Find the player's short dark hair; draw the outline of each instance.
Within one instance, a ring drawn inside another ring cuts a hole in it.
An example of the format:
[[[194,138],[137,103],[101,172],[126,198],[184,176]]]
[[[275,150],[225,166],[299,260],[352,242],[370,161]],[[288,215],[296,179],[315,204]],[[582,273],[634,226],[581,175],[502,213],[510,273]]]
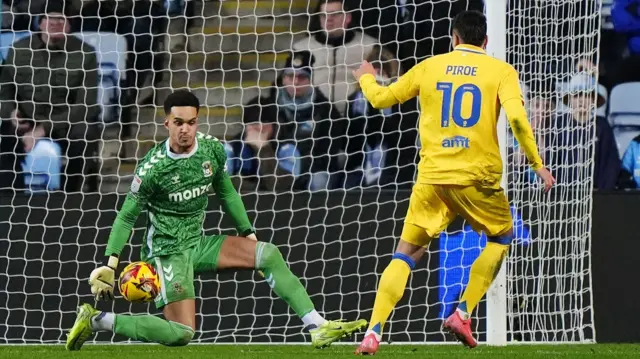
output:
[[[171,111],[172,107],[195,107],[198,114],[200,105],[199,100],[194,94],[187,90],[177,90],[171,94],[165,99],[164,103],[164,107],[165,115],[169,115]]]
[[[456,16],[453,22],[453,30],[460,38],[463,43],[479,47],[483,45],[487,35],[487,20],[484,14],[481,12],[473,10],[468,10],[460,13]]]

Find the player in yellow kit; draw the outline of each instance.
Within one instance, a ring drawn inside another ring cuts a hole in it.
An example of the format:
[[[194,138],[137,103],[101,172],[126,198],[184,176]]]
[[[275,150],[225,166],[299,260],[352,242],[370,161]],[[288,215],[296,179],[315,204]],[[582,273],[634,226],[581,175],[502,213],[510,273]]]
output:
[[[556,181],[548,170],[543,166],[525,110],[517,72],[512,66],[485,53],[487,41],[487,25],[485,15],[476,11],[467,11],[457,15],[453,23],[453,51],[424,60],[388,87],[377,85],[373,67],[365,62],[354,74],[371,105],[376,108],[386,108],[419,95],[421,110],[419,125],[421,147],[417,181],[413,188],[401,238],[390,263],[383,273],[380,281],[368,330],[356,354],[373,354],[377,351],[385,322],[403,294],[410,271],[423,255],[428,244],[459,215],[466,219],[476,231],[484,231],[488,238],[487,246],[472,265],[469,282],[456,311],[444,323],[443,327],[470,348],[477,345],[470,327],[470,315],[487,291],[508,251],[513,236],[512,221],[508,200],[500,185],[503,169],[496,130],[500,107],[504,109],[514,134],[534,170],[544,183],[547,192]]]

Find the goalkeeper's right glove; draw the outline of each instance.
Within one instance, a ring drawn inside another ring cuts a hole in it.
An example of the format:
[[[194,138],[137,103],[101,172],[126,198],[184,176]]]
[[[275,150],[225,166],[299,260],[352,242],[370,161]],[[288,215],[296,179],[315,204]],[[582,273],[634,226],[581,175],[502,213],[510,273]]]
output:
[[[110,256],[106,266],[102,266],[93,270],[90,275],[89,282],[92,294],[94,295],[96,300],[104,299],[105,300],[109,300],[113,299],[115,276],[115,270],[117,269],[118,261],[118,257],[114,256]]]

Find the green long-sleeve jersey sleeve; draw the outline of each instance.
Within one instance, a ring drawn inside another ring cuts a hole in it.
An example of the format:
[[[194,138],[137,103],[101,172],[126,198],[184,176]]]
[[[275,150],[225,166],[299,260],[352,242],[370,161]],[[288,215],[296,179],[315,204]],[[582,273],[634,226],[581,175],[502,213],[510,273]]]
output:
[[[253,227],[249,219],[242,200],[232,183],[232,182],[227,173],[223,173],[218,181],[214,182],[214,188],[221,203],[224,213],[232,219],[238,233],[243,236],[249,235],[254,232]]]
[[[119,256],[127,242],[131,236],[133,228],[141,212],[146,207],[149,200],[153,194],[153,189],[151,181],[144,181],[136,174],[131,184],[130,189],[123,204],[118,213],[111,230],[106,249],[105,255],[109,256],[114,255]],[[137,171],[139,174],[140,167]]]
[[[133,227],[141,211],[140,207],[135,199],[127,197],[120,210],[112,227],[105,254],[106,256],[115,255],[119,256],[124,247],[131,235]]]

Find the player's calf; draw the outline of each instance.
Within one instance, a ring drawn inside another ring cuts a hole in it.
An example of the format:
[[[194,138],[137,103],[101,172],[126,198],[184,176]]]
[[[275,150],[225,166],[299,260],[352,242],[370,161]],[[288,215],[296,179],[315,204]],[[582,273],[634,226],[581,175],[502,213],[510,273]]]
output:
[[[463,320],[469,319],[473,311],[482,298],[486,293],[497,274],[508,251],[513,238],[513,231],[510,230],[506,233],[499,236],[492,236],[488,237],[487,245],[478,258],[473,263],[470,272],[469,281],[467,287],[464,292],[457,310]]]
[[[256,246],[255,262],[255,268],[262,271],[266,282],[280,298],[286,301],[289,305],[303,321],[307,329],[313,329],[319,327],[324,324],[325,320],[316,310],[305,289],[297,277],[291,272],[283,258],[281,253],[275,245],[265,242],[258,242]]]
[[[190,343],[195,333],[190,327],[182,325],[183,324],[172,322],[168,322],[172,329],[172,334],[165,343],[159,343],[169,346],[185,346]]]
[[[369,327],[365,334],[365,338],[372,336],[376,337],[377,342],[381,342],[382,333],[385,323],[391,314],[396,305],[403,296],[410,273],[415,268],[416,260],[420,258],[424,252],[424,248],[402,240],[398,243],[398,247],[389,264],[383,272],[378,287],[371,318],[369,322]]]
[[[477,343],[473,336],[471,328],[471,314],[489,288],[496,276],[508,251],[511,242],[513,238],[513,231],[509,230],[508,232],[502,235],[488,237],[487,245],[480,255],[474,262],[471,268],[469,281],[457,309],[444,323],[444,329],[455,335],[457,339],[470,348],[476,347]]]
[[[352,322],[338,322],[328,321],[316,311],[313,304],[301,282],[289,269],[277,247],[270,243],[258,242],[256,246],[255,262],[255,269],[261,270],[267,283],[279,297],[286,301],[301,319],[311,335],[313,347],[322,348],[359,330],[366,325],[366,320],[359,320]]]
[[[153,342],[168,346],[184,346],[188,344],[195,334],[192,328],[183,324],[171,321],[164,320],[155,316],[149,315],[134,316],[124,315],[115,315],[111,313],[106,314],[115,316],[115,322],[111,330],[116,333],[132,339],[144,342]]]
[[[67,350],[79,350],[85,342],[94,332],[103,331],[110,331],[127,337],[134,340],[138,340],[144,342],[153,342],[168,346],[185,346],[190,342],[194,335],[193,329],[185,325],[175,322],[169,321],[150,315],[128,316],[130,315],[117,315],[113,313],[105,312],[101,312],[93,308],[88,304],[84,304],[79,308],[76,321],[67,336],[67,341],[66,346]]]

